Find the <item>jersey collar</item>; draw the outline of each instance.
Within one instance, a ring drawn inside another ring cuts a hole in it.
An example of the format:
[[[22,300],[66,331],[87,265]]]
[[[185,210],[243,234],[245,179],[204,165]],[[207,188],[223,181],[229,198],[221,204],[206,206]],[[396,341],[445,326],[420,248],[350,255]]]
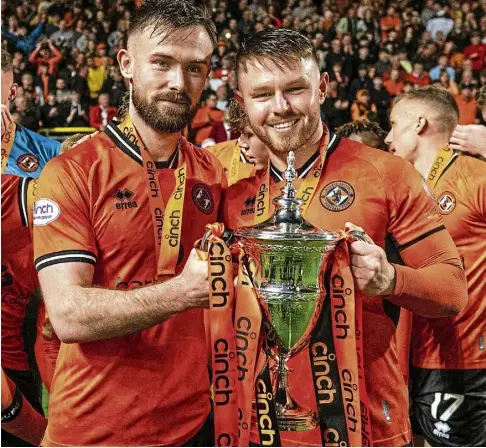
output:
[[[320,150],[318,150],[305,162],[303,166],[296,170],[299,179],[305,178],[307,174],[314,165],[316,161],[320,156]],[[327,146],[328,157],[334,152],[338,145],[341,139],[334,133],[330,132],[330,137],[328,147]],[[272,164],[270,164],[270,175],[276,183],[280,182],[284,180],[284,174],[279,170]]]

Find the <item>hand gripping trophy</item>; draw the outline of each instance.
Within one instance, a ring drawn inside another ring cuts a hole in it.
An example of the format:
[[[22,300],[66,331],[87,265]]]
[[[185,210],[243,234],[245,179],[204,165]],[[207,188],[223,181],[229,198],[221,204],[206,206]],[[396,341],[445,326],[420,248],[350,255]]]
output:
[[[342,441],[348,445],[367,445],[371,438],[363,428],[364,381],[357,355],[361,341],[358,321],[354,335],[347,331],[345,341],[339,339],[339,325],[334,321],[323,322],[322,313],[324,302],[329,296],[328,279],[343,269],[347,251],[346,240],[367,238],[362,231],[332,232],[316,228],[306,221],[301,214],[301,202],[292,181],[297,177],[294,152],[290,152],[284,177],[287,183],[281,190],[281,196],[274,200],[276,211],[272,217],[260,224],[231,231],[213,226],[209,229],[202,241],[209,254],[210,285],[215,268],[217,245],[225,246],[224,241],[231,242],[239,257],[238,287],[235,294],[226,303],[226,330],[222,330],[222,312],[219,297],[213,293],[211,297],[210,326],[213,360],[213,384],[215,404],[216,442],[226,445],[247,445],[249,438],[250,420],[257,423],[262,446],[280,446],[279,431],[308,431],[320,426],[323,442]],[[308,387],[314,389],[318,409],[302,406],[292,395],[289,380],[296,372],[288,366],[289,359],[307,349],[315,354],[311,362],[314,380]],[[315,336],[318,325],[331,328],[334,335],[322,340]],[[351,394],[346,394],[345,380],[339,377],[344,371],[356,380],[350,386]],[[348,265],[348,286],[342,293],[355,297]],[[232,396],[222,395],[218,385],[229,383]],[[348,300],[347,306],[354,320],[354,300]],[[223,346],[227,351],[226,363],[219,362]],[[334,347],[333,353],[323,353],[322,347]],[[229,430],[233,418],[237,418],[238,426]],[[261,373],[254,370],[263,362],[265,366]],[[327,359],[336,360],[331,369]],[[228,383],[220,376],[223,371],[228,378]],[[345,413],[352,406],[352,416]],[[251,413],[251,401],[253,401],[253,419]]]

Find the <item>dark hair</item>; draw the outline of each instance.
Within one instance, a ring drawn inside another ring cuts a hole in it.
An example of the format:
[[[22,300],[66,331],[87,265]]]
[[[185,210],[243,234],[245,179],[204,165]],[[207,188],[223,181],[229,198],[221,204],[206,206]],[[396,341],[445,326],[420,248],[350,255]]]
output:
[[[216,40],[216,28],[211,18],[209,11],[203,3],[196,0],[144,0],[141,6],[133,12],[131,16],[128,31],[128,37],[136,32],[140,32],[144,30],[148,27],[153,27],[152,34],[164,35],[164,38],[175,30],[195,26],[202,26],[207,32],[214,47]]]
[[[245,41],[236,55],[235,68],[237,74],[242,70],[246,72],[248,62],[256,60],[266,67],[266,61],[269,60],[281,69],[287,68],[296,64],[302,59],[306,59],[313,58],[318,65],[318,58],[314,47],[309,39],[297,31],[282,28],[278,29],[269,28],[254,34]]]
[[[371,133],[377,136],[380,141],[380,146],[377,148],[388,152],[387,147],[385,141],[386,133],[377,122],[365,120],[360,121],[356,121],[347,123],[341,126],[334,131],[340,137],[348,138],[352,135],[355,134],[359,135],[365,133]]]
[[[1,51],[1,70],[5,72],[11,72],[13,69],[13,60],[11,55],[7,50],[3,49]]]
[[[457,125],[459,117],[459,110],[456,102],[451,94],[445,89],[441,87],[427,86],[400,95],[395,98],[395,106],[400,100],[405,100],[419,102],[431,107],[436,114],[435,119],[441,124],[442,128],[452,133]]]

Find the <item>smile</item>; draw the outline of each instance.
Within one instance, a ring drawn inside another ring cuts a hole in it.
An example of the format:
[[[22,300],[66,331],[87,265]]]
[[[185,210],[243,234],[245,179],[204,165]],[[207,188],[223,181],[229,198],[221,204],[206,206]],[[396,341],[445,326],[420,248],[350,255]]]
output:
[[[279,130],[287,130],[289,129],[296,124],[299,120],[300,119],[295,119],[289,121],[278,123],[279,124],[269,125],[273,128]]]

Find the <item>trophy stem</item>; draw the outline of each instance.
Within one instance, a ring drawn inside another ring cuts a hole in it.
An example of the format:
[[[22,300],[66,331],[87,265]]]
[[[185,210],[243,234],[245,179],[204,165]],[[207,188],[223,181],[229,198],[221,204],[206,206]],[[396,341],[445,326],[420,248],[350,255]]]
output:
[[[277,370],[276,402],[276,410],[279,429],[285,431],[303,431],[310,430],[316,427],[318,423],[318,419],[314,412],[301,407],[291,396],[288,384],[288,379],[289,369],[286,364],[288,357],[284,355],[277,355],[276,353],[274,358],[277,362],[276,372]]]

